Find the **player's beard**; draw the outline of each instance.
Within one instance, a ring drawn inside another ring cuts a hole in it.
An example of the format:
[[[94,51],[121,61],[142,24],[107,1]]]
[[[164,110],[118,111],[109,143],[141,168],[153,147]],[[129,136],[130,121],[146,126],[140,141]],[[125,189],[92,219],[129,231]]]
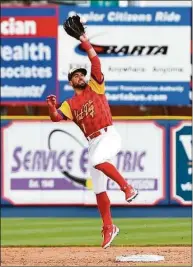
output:
[[[81,82],[83,83],[78,84],[80,83],[73,83],[73,87],[74,89],[83,90],[86,88],[87,84],[86,82]]]

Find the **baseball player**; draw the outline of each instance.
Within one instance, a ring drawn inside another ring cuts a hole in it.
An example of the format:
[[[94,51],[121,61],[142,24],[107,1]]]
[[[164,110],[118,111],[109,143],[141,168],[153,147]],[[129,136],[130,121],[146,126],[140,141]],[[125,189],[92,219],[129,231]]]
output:
[[[138,192],[130,185],[129,185],[116,168],[111,162],[112,160],[120,150],[121,146],[121,140],[119,135],[113,125],[111,112],[105,95],[104,75],[101,71],[101,66],[99,58],[89,41],[85,33],[85,29],[80,20],[80,17],[76,15],[67,19],[64,24],[64,28],[67,34],[81,41],[81,46],[87,53],[91,63],[91,74],[89,82],[87,83],[85,78],[87,73],[87,70],[83,68],[74,68],[69,71],[68,76],[69,84],[74,88],[74,95],[72,98],[65,100],[57,110],[56,107],[56,96],[50,94],[47,98],[47,103],[50,117],[53,122],[56,122],[69,119],[76,123],[85,136],[88,141],[89,149],[88,147],[89,158],[90,174],[92,178],[94,191],[96,195],[96,199],[98,207],[103,223],[102,233],[103,237],[102,247],[107,248],[119,232],[119,228],[113,224],[110,208],[110,201],[106,192],[107,182],[107,177],[113,180],[119,185],[121,190],[124,192],[126,201],[130,202],[137,196]]]

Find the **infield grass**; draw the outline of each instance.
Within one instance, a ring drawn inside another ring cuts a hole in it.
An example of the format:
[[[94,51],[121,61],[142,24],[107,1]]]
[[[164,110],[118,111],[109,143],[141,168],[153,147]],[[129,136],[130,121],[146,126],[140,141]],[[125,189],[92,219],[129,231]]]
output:
[[[1,218],[1,245],[4,246],[100,246],[101,242],[101,235],[100,233],[101,223],[100,219],[90,218],[10,218]],[[114,246],[181,246],[187,246],[192,244],[191,237],[191,218],[138,218],[136,219],[130,218],[118,219],[114,219],[114,223],[120,228],[120,233],[113,243]]]

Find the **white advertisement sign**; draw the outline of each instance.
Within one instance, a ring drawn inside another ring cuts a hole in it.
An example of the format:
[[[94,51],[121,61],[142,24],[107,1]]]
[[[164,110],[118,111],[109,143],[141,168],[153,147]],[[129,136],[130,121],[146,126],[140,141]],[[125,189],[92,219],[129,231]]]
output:
[[[3,168],[2,175],[2,198],[9,201],[14,204],[34,204],[38,205],[47,204],[70,204],[91,205],[96,204],[95,196],[92,190],[92,180],[89,173],[87,146],[87,141],[76,125],[70,122],[55,124],[48,121],[13,121],[7,126],[2,128],[2,164]],[[115,165],[129,183],[139,190],[139,195],[130,205],[155,205],[161,200],[165,198],[165,190],[164,186],[165,182],[164,145],[165,132],[162,127],[153,122],[139,121],[116,121],[115,126],[120,134],[122,139],[122,148],[114,160]],[[109,179],[107,185],[108,193],[112,204],[128,205],[125,201],[123,192],[119,191],[119,186],[113,181]]]
[[[89,25],[87,28],[87,33],[90,38],[90,42],[94,45],[95,49],[104,49],[104,55],[97,51],[100,57],[102,68],[106,81],[115,82],[133,81],[134,82],[145,81],[154,82],[172,81],[174,82],[181,81],[185,82],[190,80],[190,72],[191,68],[190,61],[190,27],[155,26],[153,27],[137,26],[116,26],[116,28],[109,25],[107,26],[95,26]],[[69,68],[75,66],[85,66],[90,71],[90,62],[86,54],[80,50],[80,42],[77,40],[67,35],[64,31],[63,26],[59,26],[58,36],[59,54],[58,60],[59,72],[59,81],[66,81]],[[184,41],[180,42],[179,37]]]

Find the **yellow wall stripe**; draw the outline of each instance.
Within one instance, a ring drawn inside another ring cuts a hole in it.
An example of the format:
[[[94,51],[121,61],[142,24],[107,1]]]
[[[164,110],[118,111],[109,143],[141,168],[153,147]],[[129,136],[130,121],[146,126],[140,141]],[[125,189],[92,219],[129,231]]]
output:
[[[116,116],[112,118],[115,120],[192,120],[192,117],[190,116]],[[1,120],[48,120],[50,119],[49,116],[1,116]]]

